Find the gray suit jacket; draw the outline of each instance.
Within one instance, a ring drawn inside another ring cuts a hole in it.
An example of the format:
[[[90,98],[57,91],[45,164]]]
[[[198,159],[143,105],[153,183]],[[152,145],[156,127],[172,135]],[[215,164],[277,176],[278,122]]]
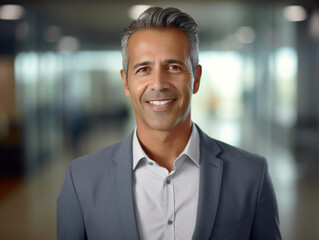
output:
[[[222,240],[274,240],[281,239],[279,228],[278,212],[274,190],[269,176],[265,159],[210,138],[199,129],[200,137],[200,185],[197,217],[195,230],[192,239],[201,240],[211,239]],[[68,166],[64,183],[57,201],[57,234],[59,240],[80,240],[85,239],[96,240],[139,239],[139,235],[135,212],[135,208],[132,185],[132,135],[124,141],[106,148],[96,153],[82,157],[74,161]]]

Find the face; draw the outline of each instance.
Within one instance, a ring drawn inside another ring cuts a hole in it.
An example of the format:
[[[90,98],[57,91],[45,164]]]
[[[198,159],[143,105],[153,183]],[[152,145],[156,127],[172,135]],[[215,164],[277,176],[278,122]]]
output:
[[[121,73],[126,96],[131,98],[132,105],[135,111],[136,121],[138,128],[168,131],[176,127],[190,125],[190,110],[191,96],[198,91],[201,73],[201,66],[197,67],[195,80],[189,55],[190,51],[190,44],[188,38],[182,31],[174,29],[148,29],[135,32],[130,38],[128,44],[128,56],[129,60],[127,77],[123,69]]]

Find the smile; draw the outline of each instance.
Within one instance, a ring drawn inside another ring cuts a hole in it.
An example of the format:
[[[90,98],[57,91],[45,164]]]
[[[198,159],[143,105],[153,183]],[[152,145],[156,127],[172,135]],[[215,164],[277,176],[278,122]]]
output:
[[[172,100],[168,100],[154,101],[148,101],[149,103],[155,105],[159,106],[168,104],[169,103],[174,101],[174,99],[170,99]]]

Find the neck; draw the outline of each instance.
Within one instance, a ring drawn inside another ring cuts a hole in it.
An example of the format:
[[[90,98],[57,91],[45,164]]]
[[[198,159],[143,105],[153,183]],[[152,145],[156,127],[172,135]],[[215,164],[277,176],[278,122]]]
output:
[[[184,122],[167,131],[163,131],[150,129],[146,129],[145,127],[137,125],[137,135],[143,149],[147,155],[161,166],[166,168],[170,172],[174,167],[174,162],[176,158],[180,155],[186,146],[190,137],[192,126],[189,115]]]

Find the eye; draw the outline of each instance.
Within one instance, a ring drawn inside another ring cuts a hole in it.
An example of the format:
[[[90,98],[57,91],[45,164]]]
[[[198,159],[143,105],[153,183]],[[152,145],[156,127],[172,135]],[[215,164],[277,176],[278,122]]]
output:
[[[181,70],[181,67],[177,65],[170,65],[168,68],[168,70],[178,71]]]
[[[143,68],[139,68],[136,73],[142,73],[146,72],[150,70],[148,67],[141,67]]]

